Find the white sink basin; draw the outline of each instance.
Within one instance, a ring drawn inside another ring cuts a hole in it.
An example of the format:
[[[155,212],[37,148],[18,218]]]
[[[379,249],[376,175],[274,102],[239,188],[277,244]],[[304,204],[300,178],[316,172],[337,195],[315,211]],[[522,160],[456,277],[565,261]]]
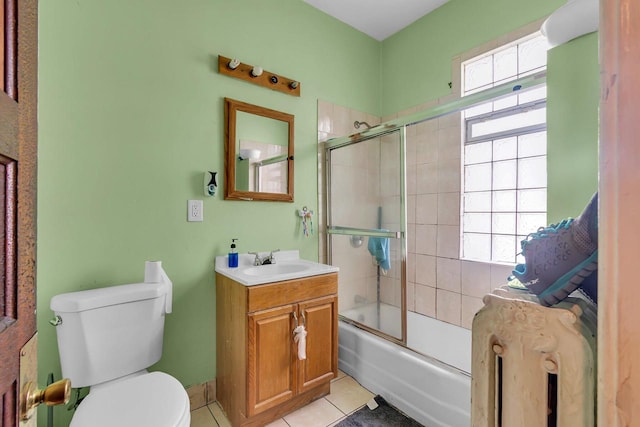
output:
[[[244,274],[251,276],[268,276],[301,272],[311,269],[313,266],[308,264],[304,264],[294,261],[284,261],[284,262],[275,264],[258,266],[251,267],[244,270]]]
[[[215,266],[215,271],[236,281],[248,286],[275,282],[331,273],[338,271],[338,267],[301,259],[297,250],[290,251],[281,251],[274,254],[276,260],[275,264],[256,266],[253,264],[256,256],[249,254],[239,254],[238,268],[228,268],[228,256],[220,256],[216,257]],[[268,255],[268,252],[259,255],[263,256]]]

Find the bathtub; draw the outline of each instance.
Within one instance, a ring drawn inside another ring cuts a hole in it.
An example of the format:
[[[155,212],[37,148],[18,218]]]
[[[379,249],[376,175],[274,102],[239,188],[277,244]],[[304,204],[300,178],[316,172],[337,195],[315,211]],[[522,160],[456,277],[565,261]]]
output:
[[[470,375],[462,370],[437,360],[388,341],[355,326],[341,319],[339,323],[339,368],[372,392],[381,395],[391,404],[425,426],[434,427],[443,426],[466,427],[470,426],[471,382]],[[408,333],[408,343],[412,342],[411,334],[423,336],[426,330],[446,339],[435,345],[433,341],[428,344],[435,348],[447,347],[449,353],[457,355],[464,354],[470,358],[470,331],[410,312],[407,315]],[[413,338],[422,347],[426,347],[425,340]],[[462,360],[461,367],[466,363],[466,357],[457,357],[456,362]],[[469,332],[467,341],[465,332]],[[421,352],[429,353],[422,348]]]

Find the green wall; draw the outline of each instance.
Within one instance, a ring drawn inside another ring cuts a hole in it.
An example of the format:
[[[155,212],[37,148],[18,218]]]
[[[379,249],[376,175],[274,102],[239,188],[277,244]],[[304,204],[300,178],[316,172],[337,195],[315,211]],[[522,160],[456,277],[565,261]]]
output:
[[[265,1],[261,0],[142,0],[120,1],[90,0],[41,1],[39,13],[39,129],[38,284],[39,378],[44,385],[49,371],[61,378],[55,332],[47,322],[54,315],[49,308],[50,297],[60,293],[143,280],[144,260],[161,260],[174,285],[173,313],[167,316],[163,358],[154,368],[175,376],[186,386],[215,378],[215,297],[214,256],[227,254],[231,238],[237,238],[239,252],[300,248],[302,258],[317,259],[317,236],[304,238],[295,211],[305,205],[317,212],[317,102],[318,98],[378,115],[380,43],[298,0]],[[295,203],[223,201],[224,152],[223,98],[228,97],[295,115]],[[302,97],[293,97],[217,73],[218,53],[300,81]],[[220,187],[214,198],[203,197],[203,171],[219,171]],[[187,223],[187,199],[204,199],[204,223]],[[57,425],[65,426],[69,416],[63,408],[56,408]],[[38,412],[44,426],[45,409]]]
[[[284,146],[288,146],[289,127],[287,122],[244,112],[242,111],[236,111],[236,139],[235,143],[239,145],[239,141],[245,140],[269,144]],[[236,145],[236,151],[238,154],[240,146]]]
[[[47,322],[53,316],[48,304],[53,294],[142,280],[144,260],[161,260],[174,285],[174,312],[167,317],[163,359],[154,367],[177,377],[186,387],[215,377],[215,301],[214,256],[227,253],[231,238],[238,238],[239,251],[298,248],[304,258],[317,259],[317,236],[303,238],[294,210],[305,205],[317,211],[317,98],[377,115],[385,115],[450,94],[451,57],[546,15],[562,4],[562,0],[535,2],[523,0],[453,0],[401,32],[380,43],[297,0],[216,0],[150,1],[59,0],[39,3],[39,140],[38,283],[39,377],[43,385],[49,372],[60,373],[55,331]],[[223,98],[227,97],[295,114],[295,203],[223,201],[222,178],[217,195],[208,199],[202,195],[202,172],[209,169],[224,177]],[[593,129],[585,130],[587,137],[572,137],[567,148],[556,154],[551,142],[591,119],[598,102],[561,85],[568,109],[578,100],[595,104],[573,112],[573,125],[550,122],[550,210],[556,212],[556,168],[576,165],[574,149],[585,138],[593,144]],[[218,53],[303,82],[299,99],[216,73]],[[552,87],[552,78],[567,79],[576,60],[563,57],[562,47],[551,52],[549,110],[558,101]],[[186,200],[204,198],[204,223],[186,223]],[[590,68],[596,60],[595,43],[589,42],[582,51]],[[71,416],[57,407],[57,425],[64,425]],[[589,94],[597,87],[597,80],[585,76]],[[593,152],[585,160],[591,168]],[[45,426],[43,409],[39,423]]]
[[[452,80],[452,58],[458,55],[546,16],[566,2],[562,0],[531,1],[527,0],[451,0],[405,29],[382,42],[382,114],[387,115],[451,94],[449,84]]]
[[[548,135],[548,218],[550,223],[555,222],[567,217],[575,217],[580,214],[598,187],[598,122],[599,84],[600,74],[598,60],[598,33],[591,33],[554,48],[548,52],[548,69],[547,82],[549,103],[547,115]]]

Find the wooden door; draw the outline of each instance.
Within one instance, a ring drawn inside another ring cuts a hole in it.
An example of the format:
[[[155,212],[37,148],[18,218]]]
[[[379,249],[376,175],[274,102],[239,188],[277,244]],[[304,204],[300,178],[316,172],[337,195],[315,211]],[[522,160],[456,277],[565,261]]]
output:
[[[36,207],[37,93],[37,0],[2,0],[0,4],[0,235],[1,242],[0,247],[0,424],[5,427],[18,426],[18,410],[20,382],[20,350],[36,333],[35,296],[35,259],[36,237],[35,229]]]
[[[292,304],[249,314],[248,325],[248,417],[252,416],[287,401],[296,395],[296,374],[293,350],[293,331],[295,324],[296,306]]]
[[[301,393],[322,383],[329,381],[337,375],[338,354],[337,349],[338,342],[337,329],[337,296],[327,296],[306,301],[299,304],[299,317],[305,325],[307,331],[306,342],[306,359],[299,361],[299,392]]]
[[[638,305],[640,290],[638,283],[638,238],[640,231],[638,216],[640,209],[640,145],[638,140],[640,133],[640,3],[636,0],[602,0],[600,12],[600,46],[601,82],[599,157],[599,246],[598,379],[598,395],[597,425],[609,427],[637,426],[640,422],[640,312]]]

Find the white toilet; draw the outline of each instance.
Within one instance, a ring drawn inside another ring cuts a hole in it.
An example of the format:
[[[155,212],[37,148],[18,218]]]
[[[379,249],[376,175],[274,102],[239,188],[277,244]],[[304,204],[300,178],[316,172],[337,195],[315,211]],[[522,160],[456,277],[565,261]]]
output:
[[[149,372],[145,369],[161,359],[165,313],[171,313],[172,284],[159,262],[146,262],[144,283],[122,285],[57,295],[52,298],[50,308],[55,312],[57,337],[63,377],[69,378],[74,388],[90,386],[90,392],[78,407],[71,422],[70,427],[134,427],[190,427],[190,407],[188,395],[180,382],[171,376],[161,372]]]

